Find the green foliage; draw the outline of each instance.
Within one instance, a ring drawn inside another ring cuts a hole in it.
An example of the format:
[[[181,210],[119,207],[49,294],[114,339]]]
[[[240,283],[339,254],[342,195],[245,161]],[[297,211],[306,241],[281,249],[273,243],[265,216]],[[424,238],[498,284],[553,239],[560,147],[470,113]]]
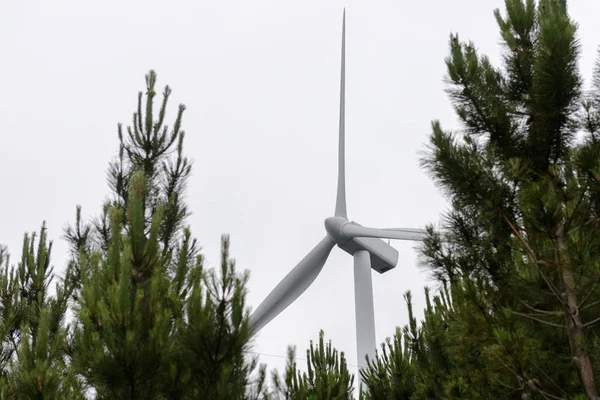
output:
[[[295,350],[292,346],[288,348],[288,358],[283,378],[275,371],[272,376],[274,389],[270,399],[299,400],[349,400],[353,398],[354,382],[354,376],[349,373],[344,353],[340,353],[332,347],[331,342],[324,344],[324,333],[322,330],[319,335],[319,342],[316,348],[311,340],[310,347],[307,351],[307,372],[298,371],[295,359]]]
[[[189,299],[186,303],[187,317],[182,323],[178,338],[183,356],[184,366],[188,369],[190,378],[188,384],[195,396],[201,395],[211,398],[244,399],[251,384],[250,375],[256,366],[255,360],[248,360],[246,355],[249,350],[250,330],[248,314],[245,305],[245,297],[248,274],[236,274],[235,264],[229,257],[229,238],[225,235],[222,240],[220,274],[213,271],[195,274]],[[262,391],[258,387],[258,394]]]
[[[121,211],[117,209],[112,211],[112,233],[107,259],[98,254],[82,255],[79,264],[82,268],[82,292],[77,312],[78,326],[75,332],[75,363],[89,384],[95,387],[100,395],[112,398],[154,398],[158,390],[155,386],[172,345],[170,338],[172,329],[171,313],[169,307],[169,283],[163,272],[165,259],[158,256],[158,228],[161,218],[161,211],[156,211],[148,238],[144,234],[143,217],[144,209],[140,201],[146,189],[143,175],[139,174],[133,177],[129,200],[129,232],[122,238]]]
[[[10,256],[6,247],[0,245],[0,296],[1,300],[0,305],[0,334],[2,339],[2,350],[0,354],[0,390],[6,387],[8,374],[10,373],[10,363],[15,353],[18,339],[21,315],[19,307],[19,281],[15,274],[15,269],[10,267]]]
[[[461,42],[458,35],[450,35],[450,54],[447,58],[448,93],[463,128],[457,132],[445,132],[438,121],[433,122],[429,152],[421,161],[453,205],[445,216],[443,232],[431,232],[423,247],[422,263],[441,284],[442,291],[431,298],[428,293],[424,321],[418,326],[412,315],[410,295],[407,299],[411,316],[408,325],[396,335],[365,373],[369,399],[533,398],[597,398],[598,354],[598,288],[600,258],[599,213],[600,144],[597,139],[600,117],[600,67],[596,66],[591,92],[585,93],[577,67],[579,52],[576,24],[569,18],[565,0],[505,0],[506,13],[495,12],[504,48],[503,65],[499,68],[478,53],[474,44]]]
[[[221,268],[218,273],[204,268],[204,261],[185,221],[188,214],[183,198],[186,181],[191,171],[191,164],[183,155],[182,114],[185,108],[181,104],[172,132],[163,126],[170,89],[166,86],[158,118],[153,120],[156,75],[152,70],[146,77],[146,106],[142,107],[142,93],[138,97],[138,108],[126,136],[119,124],[120,155],[109,167],[109,183],[113,197],[104,206],[100,217],[90,223],[82,222],[81,207],[77,207],[76,222],[64,231],[72,249],[70,282],[79,290],[75,293],[77,326],[73,336],[74,365],[86,384],[93,388],[98,398],[144,398],[192,399],[196,398],[257,399],[266,393],[264,368],[258,369],[258,377],[251,376],[257,368],[256,360],[247,356],[250,337],[245,299],[248,274],[237,272],[229,254],[229,239],[225,235],[222,240]]]
[[[398,327],[396,333],[392,339],[388,338],[385,343],[381,345],[381,351],[374,360],[368,360],[367,368],[359,372],[364,383],[362,397],[364,400],[379,399],[409,399],[415,391],[415,368],[412,362],[411,350],[409,344],[408,326],[404,332]],[[409,305],[409,309],[412,314],[412,305]],[[407,293],[406,298],[409,298],[409,293]]]
[[[0,326],[2,334],[2,373],[0,379],[0,399],[77,399],[83,396],[82,388],[77,380],[69,363],[67,337],[70,327],[63,325],[72,288],[67,281],[57,283],[55,296],[49,296],[48,289],[53,277],[50,259],[52,244],[47,241],[45,224],[43,225],[36,245],[36,235],[24,235],[22,259],[16,267],[10,267],[8,254],[5,249],[0,250],[0,296],[2,300],[2,322]]]
[[[81,207],[77,206],[75,224],[67,226],[64,237],[70,242],[73,258],[72,262],[74,272],[70,277],[78,288],[81,284],[81,272],[78,262],[81,249],[87,254],[93,250],[108,254],[112,234],[111,211],[114,207],[121,209],[122,229],[128,229],[130,219],[128,215],[130,203],[128,199],[134,175],[141,172],[146,179],[144,196],[138,199],[143,209],[143,216],[137,216],[136,223],[144,226],[144,234],[148,236],[152,223],[152,219],[160,208],[161,215],[157,232],[159,251],[163,257],[174,252],[181,243],[185,230],[185,220],[189,214],[184,199],[186,183],[191,173],[192,163],[183,154],[183,141],[186,133],[182,130],[182,117],[186,107],[181,103],[171,131],[164,123],[169,98],[172,92],[168,85],[164,89],[162,102],[159,109],[158,118],[154,120],[154,103],[156,91],[157,74],[151,70],[146,76],[146,102],[144,108],[142,91],[138,93],[137,111],[133,113],[132,125],[128,126],[124,134],[122,124],[118,125],[119,150],[118,155],[109,165],[108,180],[111,195],[104,205],[101,215],[89,223],[82,220]]]

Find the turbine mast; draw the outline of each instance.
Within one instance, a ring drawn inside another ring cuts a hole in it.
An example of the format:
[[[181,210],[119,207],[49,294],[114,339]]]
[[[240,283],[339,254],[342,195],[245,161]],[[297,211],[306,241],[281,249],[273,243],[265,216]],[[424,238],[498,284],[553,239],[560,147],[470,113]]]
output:
[[[341,67],[340,96],[339,136],[338,161],[338,180],[337,195],[335,211],[335,216],[347,217],[346,202],[345,175],[345,8],[343,15],[342,34]]]
[[[354,276],[355,298],[355,308],[357,347],[357,358],[360,376],[360,371],[367,367],[366,357],[373,361],[375,356],[376,346],[374,306],[374,302],[370,256],[369,252],[365,250],[359,250],[354,253]],[[361,377],[360,382],[364,385]]]

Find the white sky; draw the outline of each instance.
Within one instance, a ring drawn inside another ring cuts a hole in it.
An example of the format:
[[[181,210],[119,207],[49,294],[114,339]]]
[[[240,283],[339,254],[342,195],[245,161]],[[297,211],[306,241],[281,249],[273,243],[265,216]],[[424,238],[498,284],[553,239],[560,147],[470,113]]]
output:
[[[74,220],[76,204],[82,204],[85,217],[97,215],[108,189],[105,178],[108,162],[117,152],[116,122],[130,123],[139,90],[144,90],[144,75],[152,68],[157,70],[160,90],[168,83],[173,89],[167,122],[173,124],[177,103],[186,103],[183,126],[186,132],[186,154],[196,162],[188,190],[191,228],[213,266],[219,263],[220,234],[229,232],[238,268],[251,270],[249,305],[255,308],[274,286],[325,235],[323,220],[333,214],[335,202],[341,20],[343,6],[347,8],[347,73],[346,146],[348,214],[351,219],[372,227],[420,227],[438,220],[446,202],[418,164],[418,152],[424,149],[433,119],[440,119],[446,128],[456,127],[456,120],[443,89],[449,32],[459,32],[462,39],[470,39],[496,63],[500,60],[499,36],[492,10],[503,5],[503,0],[414,1],[354,0],[252,1],[39,1],[5,2],[0,13],[0,75],[3,79],[0,101],[0,166],[0,242],[8,245],[15,261],[20,255],[23,232],[37,231],[44,219],[55,242],[53,263],[59,272],[65,267],[67,246],[60,237],[65,224]],[[299,358],[321,328],[337,348],[346,352],[349,364],[356,365],[352,258],[335,247],[326,266],[311,288],[260,333],[254,349],[260,353],[285,356],[287,344],[297,344]],[[398,267],[384,275],[374,274],[377,339],[381,342],[408,321],[403,292],[412,289],[417,317],[422,315],[426,274],[418,271],[413,244],[394,242],[401,255]],[[589,77],[599,40],[600,1],[571,0],[571,15],[579,22],[583,48],[582,72]],[[261,356],[270,368],[283,368],[284,358]]]

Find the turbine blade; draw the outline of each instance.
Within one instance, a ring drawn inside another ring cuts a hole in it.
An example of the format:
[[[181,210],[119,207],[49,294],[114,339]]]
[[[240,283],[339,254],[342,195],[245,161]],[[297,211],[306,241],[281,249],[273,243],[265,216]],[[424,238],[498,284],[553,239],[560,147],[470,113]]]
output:
[[[370,228],[352,224],[346,224],[343,228],[343,234],[349,238],[362,237],[380,238],[400,240],[421,241],[427,237],[427,234],[426,230],[405,228],[383,229]]]
[[[342,31],[341,69],[340,92],[339,138],[338,151],[338,179],[337,194],[335,212],[335,216],[347,217],[346,202],[345,175],[345,10],[344,8]]]
[[[313,282],[321,271],[335,243],[328,235],[322,240],[321,240],[271,292],[250,316],[250,323],[253,335],[259,331],[298,298]]]

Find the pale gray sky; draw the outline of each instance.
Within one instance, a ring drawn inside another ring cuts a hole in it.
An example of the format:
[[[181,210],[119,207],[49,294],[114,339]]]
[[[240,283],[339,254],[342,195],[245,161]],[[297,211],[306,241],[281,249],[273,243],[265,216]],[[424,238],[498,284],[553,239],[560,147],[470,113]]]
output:
[[[117,152],[116,123],[129,124],[139,90],[144,90],[144,73],[156,68],[160,89],[167,83],[174,89],[168,120],[171,125],[178,102],[185,103],[186,154],[195,161],[187,199],[193,214],[188,221],[212,265],[218,265],[220,234],[229,232],[238,268],[251,270],[248,303],[255,308],[287,272],[325,235],[323,220],[333,214],[335,201],[341,11],[347,7],[347,192],[349,217],[365,225],[377,227],[420,227],[438,220],[446,202],[418,164],[418,151],[425,149],[432,119],[440,119],[446,128],[456,127],[456,119],[442,89],[449,32],[459,32],[463,39],[470,39],[495,62],[500,61],[499,34],[491,11],[504,5],[501,0],[360,1],[356,0],[248,1],[39,1],[4,2],[0,16],[0,75],[3,79],[0,101],[0,170],[3,176],[0,200],[0,242],[9,245],[15,261],[20,256],[22,233],[37,230],[46,219],[50,237],[55,240],[53,264],[62,271],[66,260],[66,244],[60,238],[65,223],[73,221],[76,204],[82,204],[85,216],[97,215],[108,191],[105,177],[108,162]],[[297,344],[301,358],[309,342],[322,328],[336,347],[346,352],[349,364],[356,365],[352,259],[337,247],[312,287],[258,335],[255,351],[285,356],[287,344]],[[416,253],[411,244],[395,242],[401,257],[397,268],[383,275],[374,274],[377,339],[382,341],[408,320],[402,293],[412,289],[417,316],[422,315],[425,274],[416,269]],[[583,52],[582,72],[589,76],[600,37],[597,25],[600,3],[592,0],[571,0],[571,14],[580,24]],[[263,356],[260,361],[281,369],[285,360]]]

